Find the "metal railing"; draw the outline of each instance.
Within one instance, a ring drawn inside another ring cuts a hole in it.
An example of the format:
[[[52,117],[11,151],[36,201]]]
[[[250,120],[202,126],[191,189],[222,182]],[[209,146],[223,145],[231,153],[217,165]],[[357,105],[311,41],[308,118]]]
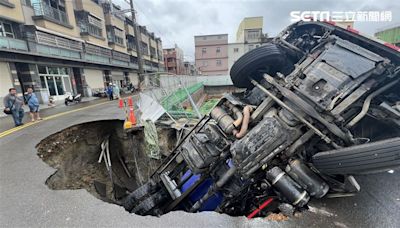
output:
[[[36,16],[45,16],[53,19],[61,23],[65,24],[69,24],[68,17],[66,13],[58,9],[52,7],[42,2],[38,3],[32,3],[33,8]]]
[[[27,41],[26,43],[26,41],[12,38],[0,36],[0,48],[10,49],[17,50],[28,51]]]

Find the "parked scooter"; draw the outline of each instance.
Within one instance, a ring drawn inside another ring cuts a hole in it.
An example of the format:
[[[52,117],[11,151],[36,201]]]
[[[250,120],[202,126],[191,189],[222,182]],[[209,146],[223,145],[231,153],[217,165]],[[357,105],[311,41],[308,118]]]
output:
[[[78,94],[74,96],[72,94],[68,94],[66,98],[65,99],[65,105],[67,106],[71,103],[80,103],[81,101],[81,94]]]

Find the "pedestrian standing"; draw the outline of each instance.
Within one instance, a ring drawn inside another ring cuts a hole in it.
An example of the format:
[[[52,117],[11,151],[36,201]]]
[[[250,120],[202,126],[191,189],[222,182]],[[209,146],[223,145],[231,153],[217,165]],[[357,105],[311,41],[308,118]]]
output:
[[[114,84],[113,87],[113,94],[115,95],[116,99],[119,99],[120,97],[120,89],[117,84]]]
[[[5,111],[10,111],[13,117],[14,121],[16,127],[22,125],[23,125],[22,120],[24,115],[24,111],[23,107],[24,101],[22,97],[17,96],[17,92],[15,88],[10,88],[9,90],[9,94],[4,97],[3,101],[5,109]]]
[[[33,90],[30,86],[27,90],[27,91],[25,94],[25,99],[30,111],[31,121],[34,122],[37,120],[43,120],[40,118],[39,111],[39,102],[37,97],[34,92],[33,94]]]
[[[110,83],[107,88],[107,94],[109,98],[109,100],[113,100],[113,88],[112,83]]]

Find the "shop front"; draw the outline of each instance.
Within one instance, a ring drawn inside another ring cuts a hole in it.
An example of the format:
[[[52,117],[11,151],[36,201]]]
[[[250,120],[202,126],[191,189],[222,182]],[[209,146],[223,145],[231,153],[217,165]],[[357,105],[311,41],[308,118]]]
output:
[[[69,73],[70,68],[62,67],[44,66],[38,65],[38,69],[41,85],[42,88],[46,88],[48,92],[49,96],[53,97],[55,101],[56,100],[63,100],[66,96],[66,94],[73,93],[73,89],[70,78]]]

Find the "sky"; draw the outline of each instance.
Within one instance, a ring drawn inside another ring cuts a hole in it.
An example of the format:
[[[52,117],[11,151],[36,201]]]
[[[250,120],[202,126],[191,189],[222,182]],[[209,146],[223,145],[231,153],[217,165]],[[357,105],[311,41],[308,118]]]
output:
[[[193,61],[194,57],[194,35],[218,34],[225,33],[229,34],[229,42],[234,42],[236,38],[236,32],[240,22],[245,17],[263,16],[264,22],[263,32],[271,36],[276,36],[279,32],[292,23],[290,13],[292,11],[378,11],[391,11],[392,17],[391,22],[356,22],[354,27],[360,31],[367,34],[372,35],[380,28],[389,27],[400,24],[400,0],[348,0],[134,0],[134,4],[139,24],[146,26],[150,32],[154,32],[157,37],[161,37],[164,48],[173,47],[176,43],[184,52],[185,60]],[[130,5],[123,0],[111,0],[120,6],[127,9]]]

